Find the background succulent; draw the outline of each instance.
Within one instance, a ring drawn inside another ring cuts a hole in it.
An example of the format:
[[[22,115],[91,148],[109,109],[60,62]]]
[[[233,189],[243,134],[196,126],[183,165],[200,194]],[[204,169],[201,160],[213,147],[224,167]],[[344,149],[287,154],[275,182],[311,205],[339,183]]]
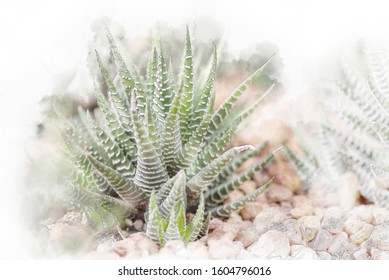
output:
[[[97,109],[92,112],[80,108],[78,117],[68,121],[64,116],[61,126],[62,138],[70,159],[69,168],[72,172],[68,180],[73,196],[73,206],[82,208],[95,225],[111,226],[123,222],[125,217],[146,219],[146,235],[161,244],[172,239],[181,239],[187,242],[192,241],[206,234],[211,216],[228,216],[231,212],[236,211],[265,191],[271,184],[271,179],[255,191],[229,204],[223,204],[223,200],[243,182],[251,177],[273,159],[274,154],[270,153],[264,160],[235,177],[230,176],[248,159],[263,150],[266,145],[234,147],[224,152],[239,124],[260,105],[261,98],[245,109],[234,109],[234,104],[250,83],[260,76],[268,61],[236,88],[219,108],[213,113],[215,94],[213,89],[217,66],[216,46],[207,77],[202,87],[195,82],[191,39],[187,29],[182,72],[175,83],[172,66],[166,62],[161,43],[156,39],[150,56],[145,77],[141,76],[134,65],[126,63],[111,34],[107,31],[111,56],[117,69],[113,79],[96,52],[99,67],[107,88],[107,98],[96,88]],[[193,217],[186,212],[196,213]]]
[[[320,124],[319,128],[303,134],[301,147],[304,152],[304,157],[298,156],[288,148],[284,150],[287,156],[304,181],[306,189],[311,185],[313,180],[319,176],[327,178],[331,185],[336,185],[336,179],[346,171],[352,171],[357,175],[360,187],[360,193],[367,200],[382,206],[389,207],[389,154],[388,150],[389,138],[389,78],[387,53],[381,50],[366,49],[356,57],[360,59],[343,60],[339,72],[329,86],[326,94],[322,96],[327,122]]]

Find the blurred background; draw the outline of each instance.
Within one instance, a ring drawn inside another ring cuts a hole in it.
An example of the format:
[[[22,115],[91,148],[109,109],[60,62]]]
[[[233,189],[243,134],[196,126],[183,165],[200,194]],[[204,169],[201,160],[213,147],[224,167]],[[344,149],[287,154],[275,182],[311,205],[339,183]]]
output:
[[[52,93],[59,77],[66,77],[66,72],[73,79],[72,73],[81,73],[76,82],[85,80],[89,47],[94,35],[93,31],[98,20],[105,17],[120,25],[129,37],[151,36],[151,27],[159,26],[168,35],[171,30],[183,30],[185,25],[198,22],[198,33],[205,37],[193,38],[204,44],[213,40],[206,34],[215,34],[225,39],[229,56],[226,61],[252,60],[250,55],[267,50],[276,50],[278,54],[278,65],[270,75],[282,82],[286,92],[278,102],[267,107],[265,113],[276,115],[296,123],[311,117],[311,112],[304,101],[310,93],[312,86],[318,83],[323,71],[331,71],[331,61],[362,40],[388,47],[389,42],[387,8],[384,1],[250,1],[230,2],[213,0],[181,1],[122,1],[118,0],[102,1],[13,1],[1,0],[0,5],[0,67],[1,75],[0,92],[1,132],[0,189],[1,230],[0,239],[0,258],[29,258],[26,248],[28,235],[23,226],[25,214],[19,209],[27,209],[21,205],[29,202],[25,199],[26,169],[30,161],[29,146],[37,131],[37,126],[42,120],[41,100]],[[45,170],[46,166],[41,166],[43,175],[51,176]]]

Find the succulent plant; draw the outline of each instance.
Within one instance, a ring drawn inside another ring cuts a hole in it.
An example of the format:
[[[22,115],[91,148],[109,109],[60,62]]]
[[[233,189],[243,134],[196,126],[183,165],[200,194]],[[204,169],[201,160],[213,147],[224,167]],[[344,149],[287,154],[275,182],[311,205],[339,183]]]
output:
[[[152,49],[145,77],[140,76],[134,65],[126,64],[112,35],[107,31],[112,60],[116,66],[117,72],[113,80],[96,50],[96,57],[107,88],[107,98],[96,88],[97,109],[92,112],[79,108],[79,116],[69,121],[62,118],[61,133],[68,157],[71,174],[67,181],[71,189],[73,205],[82,209],[95,224],[111,225],[123,223],[125,217],[146,219],[146,235],[161,244],[173,239],[181,239],[187,243],[207,234],[210,217],[224,217],[239,209],[265,191],[272,184],[270,180],[253,192],[228,204],[222,204],[228,194],[237,188],[273,159],[272,152],[259,163],[233,178],[230,177],[246,160],[263,150],[266,142],[255,147],[249,145],[225,149],[242,121],[259,106],[262,98],[240,113],[234,113],[233,105],[251,82],[260,76],[270,59],[236,88],[219,108],[213,113],[215,79],[217,67],[217,56],[215,47],[208,78],[203,86],[195,85],[192,47],[189,31],[187,30],[182,72],[176,84],[173,79],[172,65],[168,67],[161,43],[157,40]],[[267,92],[272,90],[273,84]]]
[[[287,148],[283,150],[308,187],[317,175],[329,179],[333,185],[340,175],[347,171],[352,171],[357,175],[360,187],[360,193],[366,200],[382,206],[389,207],[389,153],[387,149],[389,142],[389,78],[387,53],[380,51],[365,50],[361,65],[355,64],[350,68],[350,61],[341,65],[339,74],[329,87],[330,91],[326,98],[329,102],[329,107],[333,114],[333,121],[330,121],[332,114],[327,114],[327,123],[321,125],[315,134],[309,133],[305,135],[302,146],[306,157],[300,157]],[[342,102],[340,107],[334,106],[333,97]],[[309,137],[313,141],[306,141]]]

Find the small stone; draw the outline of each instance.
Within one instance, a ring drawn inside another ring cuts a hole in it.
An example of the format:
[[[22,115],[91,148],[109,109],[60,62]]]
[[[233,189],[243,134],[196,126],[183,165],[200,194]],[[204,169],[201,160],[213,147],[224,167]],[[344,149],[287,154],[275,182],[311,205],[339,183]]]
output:
[[[330,207],[326,212],[321,223],[321,227],[329,232],[334,234],[342,232],[344,224],[342,217],[342,213],[340,209],[337,207]]]
[[[142,220],[139,219],[134,222],[133,223],[133,227],[138,231],[143,231],[144,223]]]
[[[105,249],[104,251],[114,251],[120,256],[131,259],[135,259],[152,255],[158,253],[158,245],[153,241],[146,236],[144,232],[140,232],[132,234],[127,238],[112,244],[110,248]]]
[[[373,218],[373,208],[369,205],[360,205],[355,207],[351,210],[350,211],[349,215],[351,216],[358,217],[358,218],[366,223],[371,223]]]
[[[300,260],[315,260],[319,259],[319,258],[315,251],[310,248],[303,245],[292,245],[291,248],[291,252],[290,254],[293,259]]]
[[[318,229],[315,238],[310,242],[310,246],[313,250],[318,251],[326,251],[333,241],[333,238],[331,234],[327,231],[323,229]]]
[[[239,190],[235,190],[228,194],[228,195],[225,201],[225,203],[230,203],[239,199],[243,197],[244,195],[245,194],[241,191]]]
[[[210,232],[208,235],[208,239],[217,239],[226,238],[232,240],[237,236],[239,230],[239,226],[236,224],[231,224],[227,223],[215,218],[210,221],[210,225],[209,226]]]
[[[213,259],[237,259],[240,253],[243,249],[243,246],[241,242],[235,242],[230,239],[223,237],[224,238],[216,239],[208,239],[207,243],[208,245],[210,256]]]
[[[301,244],[302,239],[302,235],[300,230],[299,227],[297,220],[293,219],[289,219],[284,222],[285,229],[285,233],[287,236],[290,242],[290,244]]]
[[[277,258],[275,257],[286,258],[289,254],[290,250],[290,246],[289,241],[285,233],[275,230],[270,230],[262,235],[255,243],[248,248],[249,251],[254,253],[255,256],[262,258]]]
[[[298,223],[300,224],[300,230],[302,235],[302,239],[306,242],[308,242],[314,239],[316,235],[317,231],[320,226],[321,221],[320,217],[311,215],[312,216],[305,216],[298,219]]]
[[[164,246],[160,249],[159,254],[161,256],[172,258],[176,257],[187,258],[189,255],[188,251],[185,245],[182,240],[171,240],[166,242]]]
[[[357,260],[366,260],[370,259],[369,254],[370,254],[365,247],[361,247],[361,248],[353,253],[353,258]]]
[[[305,216],[298,219],[299,224],[302,224],[307,227],[318,228],[320,228],[321,222],[321,218],[319,216],[309,215],[310,216]]]
[[[236,238],[236,240],[241,242],[243,244],[244,248],[246,248],[250,246],[255,242],[257,241],[259,236],[258,231],[255,227],[256,226],[250,226],[245,228],[239,232]]]
[[[389,251],[389,221],[387,221],[381,225],[375,227],[371,234],[369,238],[364,242],[368,248],[376,248],[385,251]]]
[[[278,222],[282,222],[288,219],[289,217],[287,210],[283,208],[279,207],[268,207],[270,208],[263,209],[256,217],[253,223],[256,228],[259,232],[260,235],[267,231],[271,228],[272,224]]]
[[[125,221],[125,223],[126,227],[131,228],[133,227],[133,221],[130,219],[126,218]]]
[[[210,258],[210,254],[208,248],[204,242],[198,241],[194,241],[196,242],[192,242],[188,243],[187,248],[187,249],[189,253],[189,258],[192,259],[196,260],[197,259],[201,260],[208,259]]]
[[[245,193],[243,194],[247,194],[251,193],[257,189],[257,185],[255,181],[250,180],[243,182],[244,183],[240,186],[240,190],[241,190]]]
[[[232,212],[227,220],[228,223],[233,224],[241,224],[243,220],[242,221],[242,216],[235,212],[233,212],[233,214]]]
[[[336,235],[333,241],[329,247],[327,251],[331,254],[342,254],[348,250],[349,248],[349,244],[348,237],[347,233],[344,232],[340,232],[340,233]]]
[[[358,244],[360,244],[369,238],[370,235],[374,228],[374,226],[370,224],[365,224],[360,230],[350,236],[350,240],[355,243]]]
[[[301,231],[299,230],[299,226],[297,220],[293,219],[291,219],[284,221],[280,221],[272,223],[269,227],[268,230],[276,230],[285,233],[291,244],[300,244],[302,239],[301,235]],[[259,232],[260,236],[263,232]]]
[[[374,208],[373,209],[373,217],[372,224],[375,225],[379,225],[384,223],[384,222],[389,220],[389,210],[388,210],[385,208],[380,207],[376,207]]]
[[[301,225],[300,228],[302,235],[302,239],[306,242],[308,242],[314,239],[316,235],[318,229],[317,228],[307,227],[303,226],[305,225]]]
[[[74,224],[70,224],[63,222],[58,222],[51,228],[50,232],[49,241],[48,239],[49,246],[53,251],[60,254],[70,252],[81,252],[90,249],[93,243],[93,239],[90,233],[87,229],[82,226]]]
[[[267,201],[270,203],[273,202],[277,202],[286,201],[290,200],[293,194],[292,191],[285,187],[277,184],[273,184],[271,188],[266,192]]]
[[[389,260],[389,251],[384,251],[376,248],[372,248],[371,251],[371,258],[374,260]]]
[[[255,218],[262,209],[263,211],[263,204],[259,202],[255,201],[253,202],[247,203],[244,207],[240,212],[241,217],[245,220],[251,220],[255,219]]]
[[[302,205],[298,207],[294,207],[296,208],[291,209],[290,213],[292,216],[292,217],[297,219],[301,217],[311,215],[314,213],[314,209],[311,205],[305,204]]]
[[[302,207],[300,206],[304,205],[310,204],[310,202],[309,198],[305,195],[296,195],[292,197],[292,203],[293,207]]]
[[[319,259],[322,260],[332,260],[332,258],[331,254],[327,253],[329,252],[323,251],[317,251],[316,254],[317,254]]]
[[[353,235],[354,234],[363,228],[366,223],[363,221],[358,217],[354,215],[353,215],[348,218],[347,219],[344,224],[344,231],[348,233],[349,235]]]

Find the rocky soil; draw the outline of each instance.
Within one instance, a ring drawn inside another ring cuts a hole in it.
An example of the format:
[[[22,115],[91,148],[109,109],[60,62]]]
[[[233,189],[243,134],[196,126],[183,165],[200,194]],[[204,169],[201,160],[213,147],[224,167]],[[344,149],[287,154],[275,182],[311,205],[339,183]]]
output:
[[[255,202],[242,211],[242,216],[235,215],[225,222],[215,218],[211,222],[209,235],[195,242],[190,243],[185,246],[181,241],[170,241],[162,249],[147,238],[143,232],[133,234],[117,242],[107,241],[98,245],[96,249],[85,254],[82,258],[91,259],[122,258],[139,259],[162,258],[197,259],[321,259],[327,260],[334,259],[389,259],[389,210],[371,205],[364,205],[356,206],[348,211],[336,206],[325,208],[318,208],[314,207],[308,197],[304,195],[290,196],[291,202],[281,206],[276,206]],[[245,220],[241,219],[243,215],[251,215],[252,208],[261,208],[253,219]]]
[[[389,210],[373,205],[360,205],[358,194],[352,192],[350,186],[355,184],[354,174],[345,174],[343,183],[339,182],[338,193],[327,192],[323,187],[312,188],[309,193],[302,193],[299,189],[299,180],[286,162],[279,160],[277,164],[243,184],[240,189],[231,194],[229,199],[234,200],[253,190],[269,176],[275,175],[275,183],[268,191],[227,220],[211,219],[209,236],[185,245],[180,241],[170,241],[162,248],[146,237],[142,230],[144,226],[142,221],[128,221],[128,226],[131,230],[140,232],[130,234],[121,230],[107,237],[102,236],[92,239],[88,237],[93,235],[87,227],[82,225],[87,223],[80,213],[68,213],[54,224],[48,226],[50,232],[48,244],[53,255],[66,251],[73,251],[77,247],[78,257],[88,259],[148,259],[152,258],[191,259],[356,259],[389,259]]]

